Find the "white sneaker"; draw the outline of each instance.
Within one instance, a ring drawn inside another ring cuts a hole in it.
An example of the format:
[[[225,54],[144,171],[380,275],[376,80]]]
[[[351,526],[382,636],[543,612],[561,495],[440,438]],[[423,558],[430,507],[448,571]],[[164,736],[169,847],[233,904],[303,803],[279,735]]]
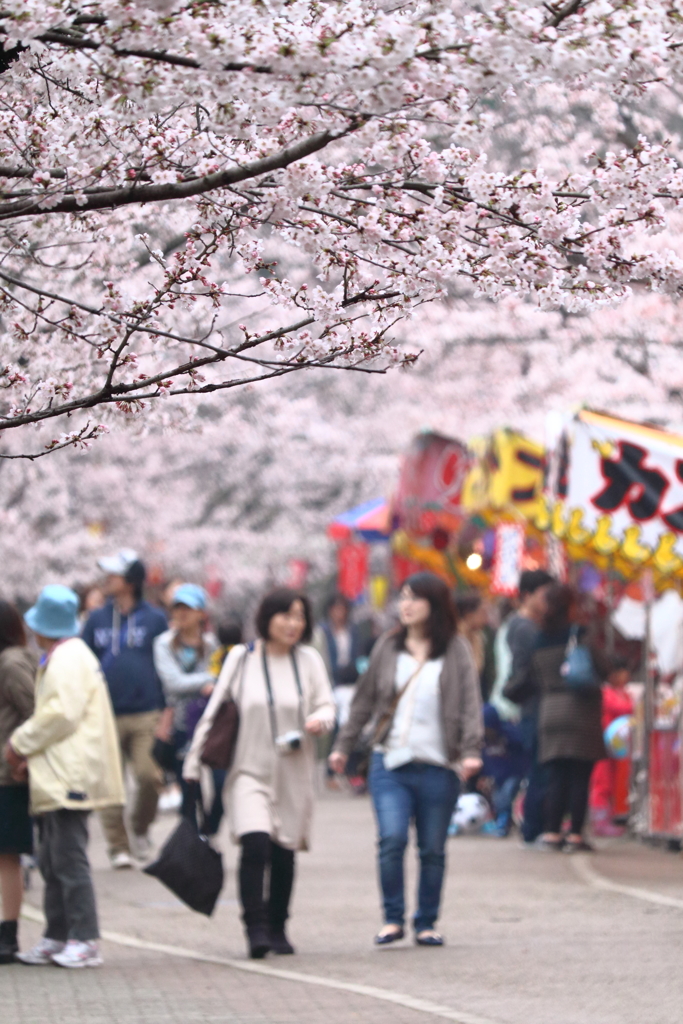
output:
[[[96,941],[81,942],[76,940],[69,940],[61,952],[55,953],[52,957],[52,962],[59,966],[67,968],[98,967],[104,963],[99,951]]]
[[[111,866],[114,870],[131,869],[133,866],[133,862],[130,855],[127,851],[120,851],[110,855],[110,862]]]
[[[142,835],[133,835],[131,838],[131,844],[134,856],[139,861],[144,862],[150,859],[153,849],[151,841],[147,833]]]
[[[51,964],[53,956],[61,953],[65,946],[63,942],[44,937],[31,949],[24,952],[20,952],[16,954],[16,959],[28,965],[44,965]]]
[[[163,791],[159,797],[158,806],[158,813],[169,813],[179,811],[182,803],[182,795],[179,786],[172,786]]]

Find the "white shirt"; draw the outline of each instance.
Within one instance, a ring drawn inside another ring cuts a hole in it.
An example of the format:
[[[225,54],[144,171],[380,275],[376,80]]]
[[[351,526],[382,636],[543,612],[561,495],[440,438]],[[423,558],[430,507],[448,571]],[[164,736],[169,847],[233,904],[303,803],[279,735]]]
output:
[[[444,766],[448,764],[442,724],[439,681],[444,662],[443,658],[431,659],[424,664],[403,694],[398,704],[390,732],[384,746],[385,767],[392,769],[413,761],[419,761]],[[398,655],[395,688],[401,690],[418,668],[418,661],[405,651]]]

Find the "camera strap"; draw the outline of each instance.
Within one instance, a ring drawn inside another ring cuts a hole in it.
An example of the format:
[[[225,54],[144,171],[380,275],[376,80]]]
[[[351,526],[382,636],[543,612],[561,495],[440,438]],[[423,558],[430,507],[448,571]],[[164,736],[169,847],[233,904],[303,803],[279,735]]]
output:
[[[262,661],[263,671],[266,687],[273,741],[274,743],[278,735],[274,698],[268,664],[265,641],[262,646]],[[299,701],[299,718],[302,731],[304,723],[303,708],[303,694],[297,660],[293,648],[290,654],[295,680]]]

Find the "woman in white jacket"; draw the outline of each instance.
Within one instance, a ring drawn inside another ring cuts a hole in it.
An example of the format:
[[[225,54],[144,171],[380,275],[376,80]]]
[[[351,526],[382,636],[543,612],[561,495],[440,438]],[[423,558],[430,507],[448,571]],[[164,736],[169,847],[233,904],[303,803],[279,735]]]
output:
[[[227,657],[216,688],[196,732],[182,771],[186,779],[199,779],[203,747],[219,707],[231,695],[239,705],[240,723],[234,762],[226,784],[232,837],[242,848],[239,876],[240,896],[251,958],[262,958],[269,950],[282,954],[295,952],[284,932],[294,878],[295,851],[308,849],[314,792],[315,737],[333,728],[335,710],[328,676],[321,655],[308,644],[313,629],[309,601],[295,591],[283,588],[265,597],[256,616],[261,639],[253,646],[236,645]],[[266,900],[264,885],[270,867],[269,893]]]
[[[117,732],[107,686],[95,655],[78,636],[78,596],[70,589],[59,585],[45,586],[37,602],[24,617],[43,653],[36,681],[35,712],[12,733],[4,753],[15,778],[20,779],[28,771],[31,813],[38,818],[40,842],[39,862],[44,881],[45,935],[33,950],[17,955],[22,962],[34,965],[55,964],[65,967],[95,967],[102,963],[97,944],[99,933],[95,898],[87,852],[88,833],[87,820],[89,811],[125,803]]]

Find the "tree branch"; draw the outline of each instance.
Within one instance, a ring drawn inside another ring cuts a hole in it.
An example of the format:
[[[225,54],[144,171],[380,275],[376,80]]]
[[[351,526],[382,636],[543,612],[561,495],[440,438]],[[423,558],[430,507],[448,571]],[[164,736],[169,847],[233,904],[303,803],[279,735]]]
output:
[[[93,210],[118,208],[128,205],[179,200],[199,195],[287,167],[357,130],[363,122],[359,119],[342,129],[319,132],[290,146],[271,156],[261,158],[251,163],[186,181],[122,187],[91,192],[86,188],[83,193],[84,199],[68,196],[48,208],[41,207],[42,198],[38,197],[0,204],[0,220],[6,220],[38,213],[42,216],[63,213],[86,213]]]
[[[73,34],[66,29],[56,29],[47,31],[36,37],[38,41],[48,44],[55,44],[70,49],[76,49],[96,51],[105,46],[118,57],[133,57],[171,65],[197,69],[202,67],[201,63],[195,59],[162,51],[121,48],[101,43],[83,36]],[[245,61],[243,62],[229,62],[221,66],[221,70],[229,72],[248,70],[253,73],[268,74],[272,73],[272,68],[268,65],[258,65]],[[103,19],[98,22],[101,26],[107,22]]]

